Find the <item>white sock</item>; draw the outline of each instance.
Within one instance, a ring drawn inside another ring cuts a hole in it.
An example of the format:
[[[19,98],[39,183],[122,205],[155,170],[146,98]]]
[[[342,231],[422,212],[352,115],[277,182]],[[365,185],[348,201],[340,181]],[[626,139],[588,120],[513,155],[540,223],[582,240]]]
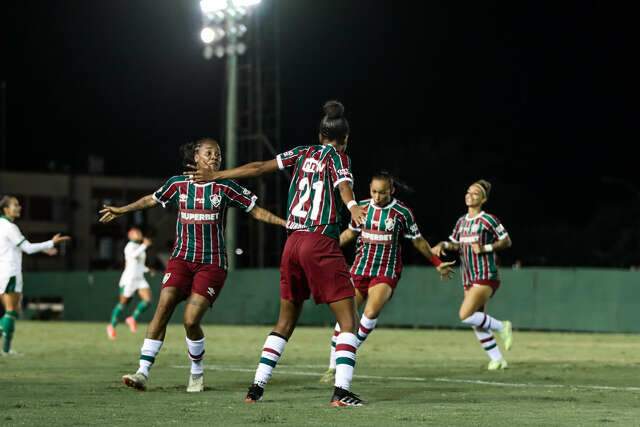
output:
[[[147,377],[149,376],[149,371],[151,367],[155,361],[156,356],[159,352],[163,344],[163,341],[157,340],[148,339],[144,339],[143,345],[141,349],[141,353],[139,363],[139,367],[136,373],[141,373]]]
[[[336,358],[335,353],[336,355],[335,349],[337,338],[340,333],[340,328],[338,323],[336,323],[331,341],[330,354],[330,358],[329,369],[334,369],[334,371],[336,367],[336,363],[335,360]]]
[[[495,361],[502,359],[502,355],[493,335],[490,330],[477,328],[475,326],[473,329],[481,345],[486,352],[490,359]]]
[[[191,374],[195,375],[199,374],[203,374],[203,359],[205,351],[205,338],[203,337],[202,339],[193,341],[188,338],[186,338],[188,349],[188,354],[191,361]]]
[[[359,341],[354,333],[343,332],[338,335],[336,346],[336,363],[335,386],[348,390],[350,389],[356,360],[356,352]]]
[[[474,326],[478,327],[481,329],[486,329],[496,331],[500,331],[504,328],[502,322],[492,317],[485,313],[481,312],[475,312],[470,316],[462,321],[463,323]]]
[[[357,334],[358,344],[358,348],[364,342],[370,333],[372,333],[376,326],[377,322],[377,318],[373,319],[369,319],[364,313],[361,318]]]
[[[276,366],[284,350],[287,340],[281,336],[272,332],[267,338],[264,345],[254,379],[254,383],[261,387],[265,387],[272,375],[272,371]]]

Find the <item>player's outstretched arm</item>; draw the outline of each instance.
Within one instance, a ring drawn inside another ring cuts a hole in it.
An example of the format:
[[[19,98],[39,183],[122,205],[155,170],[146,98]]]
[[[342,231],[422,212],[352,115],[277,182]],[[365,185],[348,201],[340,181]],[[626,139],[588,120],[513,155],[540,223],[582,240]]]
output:
[[[51,240],[39,243],[32,243],[25,239],[18,246],[24,253],[31,254],[39,252],[43,252],[48,255],[52,256],[57,254],[57,250],[55,250],[54,246],[62,242],[66,241],[71,240],[71,237],[59,234],[54,235]]]
[[[364,221],[366,217],[366,209],[358,205],[350,182],[348,181],[343,181],[338,184],[338,187],[342,201],[344,202],[351,214],[352,222],[353,220],[357,226],[361,225]]]
[[[209,168],[205,169],[196,169],[192,165],[192,170],[183,172],[183,174],[187,176],[192,180],[196,182],[205,182],[223,179],[232,179],[251,178],[258,177],[264,174],[275,172],[278,168],[277,160],[273,159],[268,161],[262,161],[249,163],[235,168],[225,170],[215,171]]]
[[[256,205],[249,213],[256,220],[270,224],[278,225],[286,227],[286,222],[284,219],[261,207]]]
[[[340,247],[343,247],[355,240],[358,235],[358,233],[357,232],[353,230],[348,228],[343,231],[340,235],[339,242]]]
[[[423,237],[419,237],[412,240],[414,247],[428,260],[434,265],[441,277],[441,279],[448,280],[454,272],[452,267],[455,263],[455,261],[445,262],[441,261],[438,257],[434,252],[427,241]]]
[[[145,209],[156,206],[158,203],[154,198],[152,194],[140,198],[139,200],[122,207],[118,207],[103,205],[103,209],[98,212],[101,216],[99,220],[102,223],[107,223],[124,214],[135,211]]]

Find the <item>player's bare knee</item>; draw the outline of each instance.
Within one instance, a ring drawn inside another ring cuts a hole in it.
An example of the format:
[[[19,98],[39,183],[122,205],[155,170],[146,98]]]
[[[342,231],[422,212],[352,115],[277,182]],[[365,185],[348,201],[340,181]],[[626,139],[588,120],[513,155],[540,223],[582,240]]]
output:
[[[470,316],[473,313],[469,313],[468,310],[464,309],[461,308],[459,311],[459,319],[462,321]]]

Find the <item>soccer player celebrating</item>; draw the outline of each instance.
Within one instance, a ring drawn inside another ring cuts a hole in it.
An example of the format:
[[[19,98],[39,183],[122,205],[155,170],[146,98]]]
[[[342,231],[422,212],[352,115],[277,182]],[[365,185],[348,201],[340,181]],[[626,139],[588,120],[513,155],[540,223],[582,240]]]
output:
[[[111,315],[111,321],[107,328],[107,334],[110,339],[115,340],[116,336],[116,332],[115,328],[118,322],[119,317],[126,307],[136,291],[139,295],[141,299],[132,315],[126,318],[125,321],[133,334],[137,331],[137,321],[139,317],[149,306],[151,301],[152,295],[150,287],[148,283],[145,279],[144,274],[149,269],[145,266],[146,258],[146,250],[151,244],[151,240],[144,237],[140,229],[134,227],[129,230],[128,235],[129,241],[124,249],[125,259],[125,268],[120,279],[119,286],[119,301],[114,308]]]
[[[15,354],[11,348],[12,340],[15,330],[15,323],[17,319],[23,285],[22,266],[22,252],[29,254],[43,252],[50,256],[57,255],[57,250],[54,246],[62,242],[70,240],[70,236],[63,236],[59,234],[54,235],[51,240],[40,243],[30,243],[22,234],[14,221],[21,216],[21,206],[17,198],[9,195],[0,198],[0,297],[6,313],[0,320],[0,335],[3,339],[2,355]]]
[[[469,213],[459,218],[450,237],[450,242],[441,242],[432,248],[433,253],[439,256],[444,255],[446,250],[459,251],[463,274],[464,298],[458,313],[463,323],[472,326],[477,337],[490,359],[488,370],[506,369],[507,365],[494,338],[492,331],[499,333],[506,351],[512,347],[512,326],[510,321],[500,321],[488,315],[485,311],[486,305],[500,285],[495,252],[509,248],[512,244],[509,236],[504,227],[496,217],[482,210],[483,205],[487,202],[492,185],[487,181],[481,179],[470,185],[464,198]]]
[[[454,262],[443,262],[437,257],[433,255],[429,244],[421,235],[413,213],[409,207],[399,200],[394,198],[395,189],[393,177],[384,171],[372,176],[370,184],[370,198],[357,203],[366,210],[366,219],[360,227],[353,223],[340,235],[340,246],[344,246],[357,238],[356,256],[350,271],[356,290],[356,303],[359,308],[366,301],[356,336],[358,348],[372,332],[377,324],[378,318],[384,306],[391,298],[401,276],[402,264],[400,240],[401,236],[411,240],[415,248],[434,265],[442,278],[449,279]],[[336,324],[331,344],[330,366],[320,382],[332,382],[335,374],[336,360],[336,339],[340,333],[340,326]]]
[[[284,168],[294,168],[289,189],[287,227],[289,234],[281,259],[280,306],[279,320],[265,342],[254,379],[244,402],[253,403],[262,399],[264,390],[294,330],[305,300],[312,295],[316,303],[327,303],[335,315],[341,332],[336,339],[336,371],[334,392],[330,401],[332,406],[361,406],[364,401],[350,391],[356,357],[357,344],[354,293],[346,263],[338,243],[340,233],[337,201],[334,190],[339,189],[340,198],[350,211],[352,220],[357,226],[363,221],[363,210],[354,199],[352,185],[353,181],[349,158],[345,153],[349,132],[349,125],[344,115],[344,106],[335,100],[324,104],[324,116],[321,120],[318,133],[319,145],[300,146],[279,155],[273,160],[250,163],[237,168],[213,173],[209,170],[186,172],[196,181],[224,178],[240,178],[255,177]]]
[[[257,197],[249,190],[230,180],[220,179],[202,184],[194,183],[182,175],[172,177],[157,191],[123,207],[103,206],[100,221],[105,223],[127,213],[160,205],[165,207],[169,204],[177,205],[179,210],[176,227],[176,238],[172,253],[165,272],[162,289],[153,319],[148,326],[139,361],[139,367],[136,373],[123,376],[123,381],[127,386],[145,391],[150,369],[162,346],[168,322],[178,303],[187,300],[183,318],[189,357],[192,363],[187,392],[199,392],[204,390],[203,363],[205,339],[200,323],[206,311],[214,302],[221,292],[226,277],[227,259],[223,236],[226,210],[230,207],[242,208],[258,221],[284,226],[285,220],[256,205]],[[181,146],[185,165],[194,164],[202,170],[218,170],[221,163],[221,149],[214,139],[206,138]]]

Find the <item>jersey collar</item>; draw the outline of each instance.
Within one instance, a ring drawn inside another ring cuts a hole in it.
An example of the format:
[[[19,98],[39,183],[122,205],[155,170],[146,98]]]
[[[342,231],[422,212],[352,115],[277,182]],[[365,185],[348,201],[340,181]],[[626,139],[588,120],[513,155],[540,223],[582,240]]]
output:
[[[388,204],[383,207],[377,206],[373,201],[373,199],[370,199],[369,205],[374,208],[377,209],[384,209],[391,208],[397,201],[394,197]]]
[[[465,219],[468,220],[472,220],[477,218],[483,215],[484,213],[484,211],[480,211],[476,216],[472,217],[470,217],[468,213],[466,214]]]
[[[12,223],[15,221],[12,220],[8,217],[4,215],[0,215],[0,218],[4,219]]]

